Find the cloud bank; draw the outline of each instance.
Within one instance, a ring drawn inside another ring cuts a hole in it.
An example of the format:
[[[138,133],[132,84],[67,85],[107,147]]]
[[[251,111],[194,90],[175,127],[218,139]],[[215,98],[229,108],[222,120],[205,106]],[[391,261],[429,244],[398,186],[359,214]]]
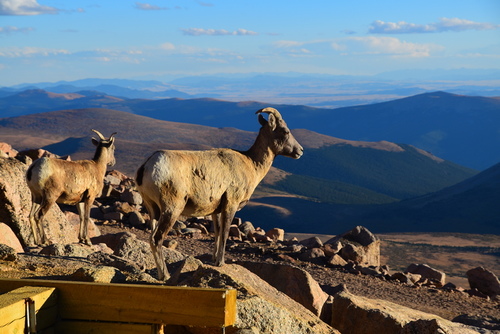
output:
[[[291,54],[327,54],[332,51],[342,56],[361,55],[384,55],[394,57],[400,57],[416,58],[429,57],[432,52],[443,50],[439,45],[424,43],[415,43],[404,41],[394,37],[383,37],[367,36],[365,37],[349,37],[333,40],[311,41],[307,42],[287,41],[278,41],[272,44],[276,51],[277,50]]]
[[[56,8],[47,6],[43,6],[38,4],[37,0],[0,0],[0,15],[9,16],[13,15],[14,16],[32,15],[51,14],[57,14],[60,10]]]
[[[402,21],[396,23],[394,22],[386,22],[378,20],[372,23],[369,29],[369,33],[380,34],[391,34],[424,33],[436,33],[450,31],[481,30],[488,30],[499,29],[500,25],[496,25],[488,23],[483,23],[457,18],[440,18],[438,22],[423,25],[419,24],[410,23]]]

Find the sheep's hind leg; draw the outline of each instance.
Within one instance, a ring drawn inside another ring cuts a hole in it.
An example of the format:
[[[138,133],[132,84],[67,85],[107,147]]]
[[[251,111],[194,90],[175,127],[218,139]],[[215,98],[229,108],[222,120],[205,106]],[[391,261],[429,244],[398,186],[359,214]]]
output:
[[[144,196],[143,197],[143,203],[146,208],[146,209],[149,214],[150,218],[149,222],[149,226],[153,232],[155,230],[158,224],[158,220],[160,216],[160,209],[157,204],[153,202]]]
[[[45,230],[43,226],[43,221],[46,214],[54,203],[56,202],[54,201],[50,201],[50,199],[44,198],[41,203],[40,206],[35,215],[36,227],[37,232],[40,237],[37,243],[37,245],[44,246],[48,244],[48,239],[46,235]]]
[[[161,281],[165,281],[170,277],[165,261],[162,248],[164,239],[166,235],[172,228],[178,216],[172,213],[168,212],[163,212],[160,217],[157,225],[151,236],[150,240],[150,244],[155,261],[157,266],[158,274],[158,279]]]
[[[29,216],[30,226],[31,224],[31,229],[35,245],[39,245],[41,242],[41,237],[39,233],[38,224],[38,223],[35,218],[40,208],[40,205],[34,197],[33,195],[32,197],[32,204]]]

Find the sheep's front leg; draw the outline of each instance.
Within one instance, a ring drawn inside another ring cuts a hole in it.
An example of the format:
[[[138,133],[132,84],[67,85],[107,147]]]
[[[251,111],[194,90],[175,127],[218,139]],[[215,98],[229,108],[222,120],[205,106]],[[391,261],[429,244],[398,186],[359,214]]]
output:
[[[236,212],[236,209],[231,209],[221,213],[219,219],[219,225],[220,229],[216,237],[216,250],[214,264],[217,266],[222,266],[225,262],[224,257],[226,242],[228,238],[229,234],[230,226]]]
[[[90,218],[90,209],[92,201],[91,202],[89,198],[84,201],[77,204],[77,207],[79,215],[80,222],[79,231],[79,236],[78,238],[80,243],[88,245],[92,245],[90,238],[88,236],[88,229]]]
[[[219,244],[220,240],[219,236],[221,228],[220,227],[221,222],[221,218],[220,214],[213,214],[212,217],[214,231],[214,235],[215,243],[213,251],[213,255],[212,259],[215,264],[217,257],[218,259],[219,248]]]

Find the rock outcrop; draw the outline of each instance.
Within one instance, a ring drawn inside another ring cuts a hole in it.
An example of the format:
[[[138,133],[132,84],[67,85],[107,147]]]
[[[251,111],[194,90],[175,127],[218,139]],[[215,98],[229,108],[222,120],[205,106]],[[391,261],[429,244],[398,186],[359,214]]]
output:
[[[430,280],[436,282],[438,287],[441,287],[445,285],[446,278],[446,274],[443,272],[435,269],[425,264],[411,264],[407,267],[406,272],[413,274],[420,275],[421,278]]]
[[[22,246],[18,238],[9,226],[3,223],[0,223],[0,244],[4,244],[9,246],[13,248],[16,252],[20,253],[24,251]]]
[[[376,267],[380,266],[380,240],[366,228],[362,226],[358,226],[353,229],[345,233],[328,240],[325,244],[331,244],[335,248],[339,248],[339,243],[341,246],[339,254],[344,260],[348,261],[350,260],[364,267],[374,266]]]
[[[473,328],[462,324],[449,321],[437,316],[419,311],[386,301],[367,298],[353,295],[344,288],[333,296],[332,319],[331,325],[343,334],[411,334],[415,333],[424,334],[444,333],[477,334],[478,332]]]
[[[260,263],[247,261],[237,263],[256,274],[278,290],[284,293],[314,313],[315,315],[320,316],[324,305],[329,296],[323,291],[319,285],[311,276],[307,271],[291,265],[285,265],[265,263]]]
[[[222,267],[200,266],[193,274],[189,285],[198,287],[233,288],[238,290],[238,297],[237,319],[235,327],[241,329],[254,327],[262,334],[312,334],[341,333],[322,321],[310,311],[286,295],[280,292],[252,272],[237,264],[227,264]],[[226,333],[232,333],[230,329],[226,329]]]
[[[466,273],[471,289],[476,289],[480,292],[488,296],[493,298],[500,295],[500,282],[497,276],[492,272],[482,267],[478,267],[468,271]]]

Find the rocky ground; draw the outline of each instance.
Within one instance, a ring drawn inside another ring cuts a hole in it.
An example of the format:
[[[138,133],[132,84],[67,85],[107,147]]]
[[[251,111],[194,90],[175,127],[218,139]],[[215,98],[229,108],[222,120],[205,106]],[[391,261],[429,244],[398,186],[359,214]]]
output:
[[[460,315],[479,316],[483,318],[500,319],[500,301],[473,296],[461,291],[419,286],[410,286],[394,281],[387,281],[373,276],[352,274],[341,268],[334,268],[309,262],[303,262],[284,256],[280,256],[280,252],[273,243],[229,242],[226,254],[226,262],[249,261],[275,263],[291,262],[295,265],[306,270],[314,277],[327,293],[332,294],[341,283],[353,294],[370,298],[387,300],[402,305],[429,313],[433,313],[450,320]],[[71,279],[76,270],[89,262],[85,257],[68,257],[46,256],[35,253],[19,254],[17,261],[0,261],[0,277],[20,278]],[[168,236],[178,241],[177,250],[185,254],[198,257],[204,262],[209,263],[213,245],[213,238],[209,236],[203,236],[196,238]],[[149,231],[114,225],[99,225],[102,234],[115,233],[126,231],[133,233],[141,240],[148,241]],[[141,281],[141,277],[129,278],[129,282]],[[154,270],[149,273],[154,277]]]
[[[75,244],[80,220],[74,209],[54,207],[48,215],[47,233],[54,244],[44,248],[38,247],[23,250],[21,243],[25,245],[33,244],[28,215],[31,204],[29,192],[24,177],[28,165],[17,159],[0,159],[0,198],[0,215],[4,220],[0,225],[0,234],[5,240],[9,233],[14,240],[0,241],[0,278],[25,278],[77,280],[154,284],[163,284],[156,280],[157,274],[148,243],[150,232],[146,230],[148,216],[141,205],[142,199],[134,188],[132,180],[118,172],[111,172],[106,176],[103,197],[96,201],[92,211],[98,230],[92,225],[89,230],[94,245],[86,246]],[[365,243],[366,239],[333,241],[323,247],[296,243],[277,242],[282,236],[272,235],[252,226],[251,234],[244,227],[247,222],[234,225],[233,238],[246,241],[229,241],[226,250],[226,263],[245,261],[281,264],[292,264],[307,271],[320,285],[327,294],[337,296],[333,303],[340,300],[338,291],[346,289],[354,295],[374,299],[380,299],[432,314],[451,320],[464,315],[468,317],[463,323],[500,332],[500,284],[495,276],[496,289],[493,298],[467,293],[468,286],[448,287],[439,279],[422,275],[409,283],[410,276],[400,271],[411,263],[399,263],[398,268],[388,272],[380,263],[380,240],[367,230],[363,234],[371,242]],[[189,256],[193,256],[210,265],[214,237],[205,231],[212,229],[210,223],[200,219],[183,228],[175,227],[176,231],[191,230],[180,236],[167,236],[176,250],[163,250],[172,257],[168,260],[170,272],[174,272],[177,263]],[[394,240],[392,253],[400,254],[406,243]],[[235,265],[219,269],[231,269],[233,274],[240,274],[248,269]],[[98,280],[91,276],[96,272],[113,279],[107,280]],[[402,274],[407,283],[401,283],[394,279],[393,273]],[[431,259],[433,256],[419,250],[419,259]],[[466,264],[477,268],[478,263],[474,261]],[[497,252],[490,256],[495,258],[492,263],[497,263]],[[187,270],[188,278],[196,276]],[[257,290],[266,285],[262,280]],[[199,267],[204,270],[214,270],[208,267]],[[418,243],[418,247],[429,248]],[[385,258],[384,263],[392,264]],[[280,327],[282,318],[278,317]],[[317,257],[312,256],[315,250]]]

